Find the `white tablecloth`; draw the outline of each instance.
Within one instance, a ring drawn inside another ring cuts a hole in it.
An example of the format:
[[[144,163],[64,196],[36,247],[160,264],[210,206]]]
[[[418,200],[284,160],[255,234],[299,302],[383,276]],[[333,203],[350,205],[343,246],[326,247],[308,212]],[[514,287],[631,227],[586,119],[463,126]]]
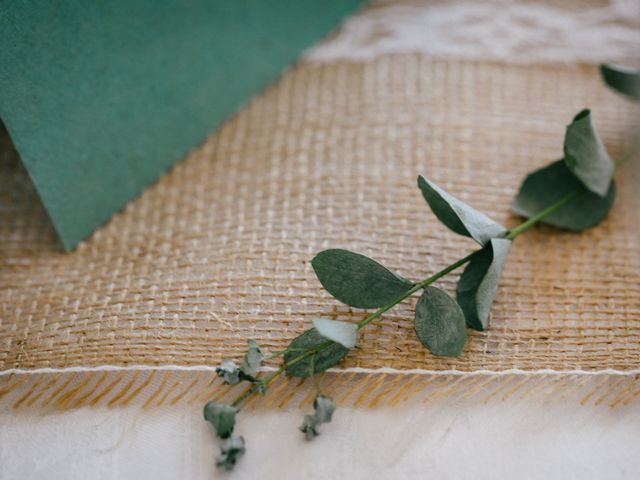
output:
[[[236,430],[246,438],[247,452],[231,475],[216,469],[213,462],[219,450],[211,428],[202,418],[199,405],[152,410],[128,409],[85,409],[43,415],[30,411],[5,411],[0,414],[0,479],[153,479],[157,480],[229,478],[240,479],[290,479],[307,478],[330,479],[401,479],[405,478],[462,479],[636,479],[640,471],[640,409],[581,406],[574,400],[548,402],[498,401],[482,404],[460,401],[442,401],[401,406],[395,409],[356,410],[343,408],[337,410],[333,422],[323,426],[323,434],[308,444],[297,429],[303,412],[298,410],[241,412]]]
[[[248,451],[233,474],[234,479],[278,478],[367,479],[413,478],[446,479],[599,479],[640,478],[640,411],[631,408],[581,407],[575,399],[548,403],[516,400],[504,402],[497,400],[484,404],[452,400],[400,406],[392,410],[370,410],[338,409],[333,423],[323,427],[323,435],[307,444],[297,430],[303,413],[297,410],[243,412],[236,430],[246,437]],[[640,29],[637,13],[639,2],[631,0],[580,8],[519,2],[494,4],[433,2],[423,5],[408,1],[402,7],[377,7],[351,20],[339,35],[307,54],[308,61],[330,61],[343,58],[362,59],[388,52],[418,51],[437,56],[458,56],[510,62],[602,62],[636,55]],[[44,414],[31,410],[0,409],[0,479],[209,479],[227,475],[213,466],[218,449],[211,427],[202,420],[200,404],[158,409],[88,409]]]

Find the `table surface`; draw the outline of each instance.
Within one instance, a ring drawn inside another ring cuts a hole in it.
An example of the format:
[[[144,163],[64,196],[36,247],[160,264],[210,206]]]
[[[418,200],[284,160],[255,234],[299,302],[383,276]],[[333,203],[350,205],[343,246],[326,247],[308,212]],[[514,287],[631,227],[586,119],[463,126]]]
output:
[[[322,435],[308,444],[297,429],[304,412],[296,409],[242,412],[236,429],[247,441],[247,453],[230,476],[216,469],[213,462],[219,450],[211,428],[202,418],[199,405],[145,410],[136,407],[123,409],[90,409],[43,414],[28,411],[0,412],[0,479],[125,479],[144,478],[165,479],[188,478],[194,480],[227,477],[237,479],[272,478],[382,479],[386,478],[483,479],[539,478],[550,479],[633,479],[640,470],[638,443],[640,436],[640,409],[580,406],[577,401],[514,401],[481,403],[449,400],[370,410],[338,408],[332,423],[323,426]]]
[[[297,429],[304,412],[295,409],[242,412],[236,430],[246,438],[248,451],[233,473],[233,478],[370,478],[500,479],[521,478],[598,479],[637,478],[639,469],[640,409],[589,405],[582,407],[576,399],[512,400],[478,403],[457,399],[401,405],[393,409],[338,409],[332,423],[324,426],[322,435],[308,444]],[[637,2],[618,1],[579,9],[519,2],[497,8],[484,4],[458,3],[447,9],[445,3],[433,2],[423,6],[411,1],[397,8],[389,6],[370,9],[349,22],[342,32],[306,56],[311,61],[330,61],[341,58],[365,59],[380,53],[416,50],[439,56],[457,55],[503,61],[582,62],[594,63],[628,57],[638,37]],[[86,408],[64,412],[0,409],[0,479],[129,479],[224,478],[226,474],[216,469],[217,442],[209,425],[202,420],[199,404],[146,410],[135,407],[118,409]],[[553,35],[552,48],[536,48],[536,39],[544,46],[544,35]],[[366,28],[387,32],[374,41]],[[457,34],[455,26],[466,28],[464,37]],[[529,46],[527,55],[522,53],[523,44]]]

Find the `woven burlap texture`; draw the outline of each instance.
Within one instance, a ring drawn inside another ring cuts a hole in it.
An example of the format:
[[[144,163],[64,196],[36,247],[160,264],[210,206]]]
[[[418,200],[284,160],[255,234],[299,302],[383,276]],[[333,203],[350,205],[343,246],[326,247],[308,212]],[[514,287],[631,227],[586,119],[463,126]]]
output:
[[[270,350],[282,349],[316,317],[356,320],[366,314],[341,305],[322,290],[308,262],[317,251],[337,246],[367,254],[410,279],[422,279],[475,249],[473,242],[447,231],[430,212],[415,184],[420,173],[455,195],[510,227],[520,222],[508,209],[524,174],[562,156],[563,129],[579,109],[589,106],[604,142],[615,157],[628,145],[628,126],[637,119],[637,106],[605,88],[594,66],[520,66],[469,61],[435,60],[419,55],[387,55],[365,63],[299,64],[246,106],[186,158],[73,252],[64,254],[15,152],[3,148],[0,181],[0,369],[19,369],[141,365],[214,365],[224,358],[239,358],[251,337]],[[364,330],[358,346],[339,368],[455,370],[632,370],[640,366],[640,296],[639,169],[632,159],[617,170],[618,198],[608,218],[598,227],[579,235],[539,226],[516,240],[506,265],[487,332],[472,332],[461,358],[438,358],[429,354],[416,339],[412,325],[413,298]],[[438,283],[453,292],[459,271]]]

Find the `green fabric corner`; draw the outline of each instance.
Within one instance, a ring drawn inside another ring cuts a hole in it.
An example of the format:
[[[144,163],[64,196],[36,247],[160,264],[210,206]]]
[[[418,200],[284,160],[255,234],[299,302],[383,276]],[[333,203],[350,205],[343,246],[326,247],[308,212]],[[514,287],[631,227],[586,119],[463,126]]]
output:
[[[93,2],[36,0],[29,2],[3,2],[0,11],[0,114],[66,249],[71,250],[197,144],[245,101],[276,78],[302,51],[323,36],[362,0],[162,0],[116,0],[108,2]]]

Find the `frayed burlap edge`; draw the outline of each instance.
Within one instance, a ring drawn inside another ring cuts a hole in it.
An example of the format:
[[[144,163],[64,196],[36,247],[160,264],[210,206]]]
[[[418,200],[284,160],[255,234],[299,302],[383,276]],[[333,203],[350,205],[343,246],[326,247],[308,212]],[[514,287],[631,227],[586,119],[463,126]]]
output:
[[[360,408],[393,407],[406,402],[427,403],[446,398],[479,402],[525,400],[530,401],[566,401],[581,405],[605,406],[613,408],[635,406],[640,402],[640,369],[624,371],[616,370],[507,370],[501,371],[479,370],[475,372],[383,369],[375,371],[354,368],[343,370],[326,372],[318,377],[324,394],[332,396],[338,404]],[[6,371],[0,378],[0,404],[16,409],[34,408],[44,410],[55,410],[94,407],[120,408],[134,405],[147,409],[185,404],[199,406],[209,400],[229,402],[246,388],[246,384],[231,386],[223,384],[211,366],[184,367],[172,366],[150,368],[146,366],[116,367],[104,366],[95,368],[53,369],[41,369],[29,371]],[[316,392],[313,382],[308,379],[282,377],[273,383],[264,396],[255,395],[246,402],[243,408],[262,408],[309,407]]]

